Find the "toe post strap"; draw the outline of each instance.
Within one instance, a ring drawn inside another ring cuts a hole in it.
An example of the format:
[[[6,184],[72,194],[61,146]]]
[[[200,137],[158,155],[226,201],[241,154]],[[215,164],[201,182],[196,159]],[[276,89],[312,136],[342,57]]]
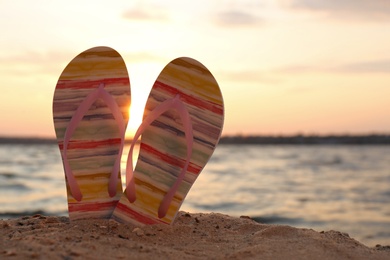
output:
[[[65,174],[68,181],[69,187],[72,195],[77,201],[81,201],[83,197],[67,158],[68,146],[71,138],[86,113],[97,99],[103,99],[111,111],[118,125],[121,142],[120,148],[111,173],[108,188],[108,192],[111,197],[115,196],[118,179],[117,175],[120,169],[120,161],[124,143],[125,130],[126,126],[121,112],[115,100],[104,88],[105,84],[101,83],[97,89],[88,94],[79,106],[72,117],[65,132],[63,143],[62,156],[65,170]]]
[[[193,129],[190,115],[186,106],[180,99],[180,95],[178,93],[174,98],[168,99],[157,106],[154,110],[149,113],[140,126],[135,134],[131,145],[126,168],[126,195],[129,201],[133,203],[136,199],[136,193],[132,158],[134,146],[139,138],[148,126],[160,116],[167,111],[174,108],[179,114],[183,124],[187,147],[186,160],[182,169],[175,182],[165,195],[158,209],[158,218],[164,218],[181,183],[184,179],[186,173],[192,156],[193,144]]]

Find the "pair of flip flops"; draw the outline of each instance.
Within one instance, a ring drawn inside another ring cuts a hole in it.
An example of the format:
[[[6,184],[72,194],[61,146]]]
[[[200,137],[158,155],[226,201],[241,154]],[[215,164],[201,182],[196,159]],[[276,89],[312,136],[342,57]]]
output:
[[[126,188],[123,192],[120,170],[121,158],[125,140],[125,132],[129,117],[129,107],[131,99],[130,82],[125,63],[119,53],[108,47],[96,47],[85,51],[74,58],[63,71],[56,86],[53,102],[53,114],[55,130],[64,166],[67,192],[69,216],[71,220],[91,218],[111,218],[124,223],[143,224],[172,223],[181,205],[192,185],[211,156],[220,138],[224,117],[224,109],[222,95],[215,79],[205,66],[193,59],[184,57],[173,60],[163,69],[154,84],[147,101],[142,122],[134,137],[129,153],[126,170]],[[140,138],[140,143],[138,159],[133,172],[132,154],[134,146]]]

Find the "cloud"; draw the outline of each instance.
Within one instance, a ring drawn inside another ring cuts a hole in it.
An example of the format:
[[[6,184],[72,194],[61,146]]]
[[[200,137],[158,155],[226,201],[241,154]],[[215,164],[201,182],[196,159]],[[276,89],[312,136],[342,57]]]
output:
[[[66,64],[75,56],[74,53],[58,52],[51,51],[43,53],[38,52],[34,51],[25,51],[27,52],[12,55],[12,54],[5,56],[0,56],[0,66],[1,70],[7,72],[7,75],[15,75],[40,74],[49,74],[51,75],[60,73]]]
[[[386,0],[291,0],[287,3],[289,7],[317,12],[324,12],[329,15],[334,16],[340,19],[353,19],[377,21],[390,20],[390,3]]]
[[[229,10],[231,11],[222,12],[217,14],[215,20],[216,24],[220,26],[248,26],[257,25],[262,23],[265,21],[258,17],[248,12],[239,11],[235,10]]]
[[[362,73],[390,73],[390,58],[389,60],[385,60],[371,61],[357,63],[347,64],[339,67],[340,70],[345,72]]]
[[[241,71],[220,71],[216,73],[215,73],[218,79],[234,82],[246,82],[248,83],[253,82],[272,83],[277,83],[281,80],[264,71],[251,70],[243,71],[245,70]]]
[[[290,65],[278,68],[274,70],[274,72],[279,73],[288,73],[286,74],[293,73],[302,73],[318,71],[322,71],[325,69],[321,67],[318,67],[318,65],[311,66],[309,65],[305,65],[293,64],[295,65]]]
[[[131,63],[154,62],[165,62],[166,60],[165,56],[157,55],[147,52],[127,52],[122,55],[125,61],[125,63],[128,59]]]
[[[293,73],[390,73],[390,59],[383,59],[385,60],[366,61],[351,63],[336,65],[324,65],[320,66],[316,65],[292,65],[276,69],[274,72],[279,73],[288,73],[286,74]]]
[[[168,17],[164,12],[161,7],[151,7],[137,6],[137,7],[130,9],[129,9],[123,13],[122,17],[128,20],[149,21],[167,21]]]

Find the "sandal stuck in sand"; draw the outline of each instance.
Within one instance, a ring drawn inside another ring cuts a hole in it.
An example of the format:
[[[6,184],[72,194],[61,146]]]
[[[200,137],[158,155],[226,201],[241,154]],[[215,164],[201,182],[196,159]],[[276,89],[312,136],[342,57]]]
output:
[[[222,94],[215,79],[206,67],[194,59],[184,57],[173,60],[165,67],[156,80],[147,101],[142,124],[136,133],[129,152],[126,173],[126,189],[113,214],[113,219],[124,223],[143,224],[172,223],[182,203],[194,182],[210,158],[220,138],[224,119],[224,110]],[[138,160],[133,172],[132,154],[134,146],[140,137],[140,146]]]
[[[110,218],[122,194],[122,187],[120,171],[120,161],[124,144],[125,132],[129,117],[130,95],[130,85],[129,78],[125,63],[119,53],[108,47],[96,47],[87,50],[78,55],[69,63],[62,73],[56,86],[53,102],[53,117],[56,135],[61,153],[65,173],[67,192],[69,215],[70,220],[90,218]]]

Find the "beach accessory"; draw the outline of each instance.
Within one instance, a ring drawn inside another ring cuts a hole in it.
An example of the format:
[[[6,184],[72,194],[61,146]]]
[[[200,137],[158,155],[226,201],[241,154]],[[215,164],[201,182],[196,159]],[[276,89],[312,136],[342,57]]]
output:
[[[87,50],[78,55],[69,63],[62,73],[56,86],[53,101],[53,117],[55,129],[64,167],[67,191],[69,215],[71,220],[87,218],[110,218],[115,207],[122,193],[122,187],[120,171],[120,166],[122,151],[124,145],[125,131],[129,116],[130,94],[130,85],[129,78],[125,64],[119,53],[108,47],[96,47]]]
[[[224,117],[224,106],[221,92],[215,79],[205,66],[191,58],[183,57],[174,60],[167,65],[160,74],[154,84],[145,107],[143,122],[136,133],[129,152],[126,173],[126,189],[113,214],[113,219],[124,223],[143,224],[172,223],[183,201],[192,185],[211,156],[220,138]],[[133,150],[139,137],[141,138],[138,160],[133,172],[132,156]]]

